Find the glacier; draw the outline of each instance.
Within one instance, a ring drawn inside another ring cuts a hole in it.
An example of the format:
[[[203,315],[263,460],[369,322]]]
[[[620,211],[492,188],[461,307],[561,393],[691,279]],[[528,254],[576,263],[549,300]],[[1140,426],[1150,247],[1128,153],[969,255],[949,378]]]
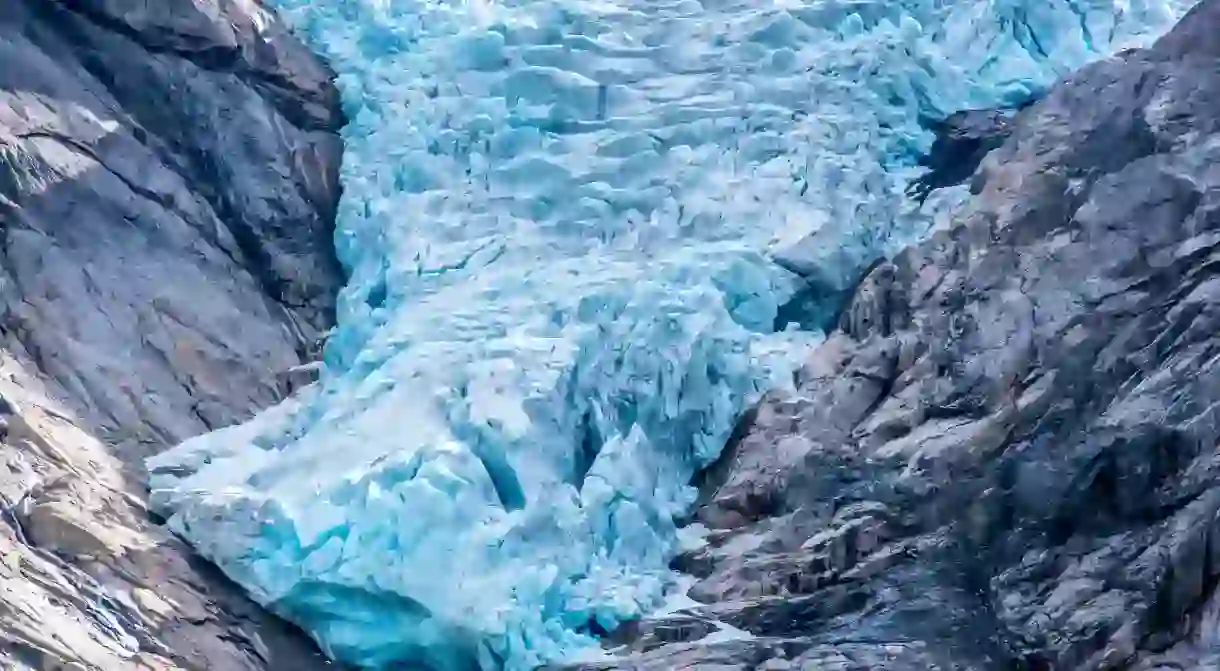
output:
[[[678,582],[667,564],[678,547],[677,525],[693,503],[692,475],[718,455],[742,409],[768,389],[785,386],[819,333],[775,327],[777,312],[808,282],[778,260],[797,249],[825,285],[846,289],[866,264],[919,238],[951,213],[962,195],[950,189],[918,209],[904,194],[931,139],[920,123],[962,109],[1017,104],[1084,63],[1155,39],[1194,3],[1179,0],[273,0],[300,36],[333,64],[349,118],[335,248],[349,275],[318,383],[246,423],[190,440],[148,461],[153,504],[168,515],[168,524],[262,603],[306,629],[333,658],[372,669],[402,662],[437,669],[525,669],[597,650],[596,635],[658,607]]]

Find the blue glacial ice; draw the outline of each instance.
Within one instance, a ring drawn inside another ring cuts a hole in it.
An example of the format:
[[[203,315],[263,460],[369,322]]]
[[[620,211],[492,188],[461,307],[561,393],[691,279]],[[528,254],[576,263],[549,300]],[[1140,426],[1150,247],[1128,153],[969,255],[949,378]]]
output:
[[[522,669],[589,650],[593,633],[656,608],[675,579],[666,566],[677,544],[674,522],[692,503],[691,475],[717,455],[742,408],[768,388],[789,384],[792,366],[818,341],[815,333],[773,330],[777,311],[803,284],[773,259],[817,231],[812,262],[831,283],[848,284],[864,264],[923,235],[955,203],[951,193],[917,211],[902,194],[930,140],[917,121],[962,109],[1018,102],[1091,59],[1150,40],[1187,10],[1188,0],[326,0],[275,0],[300,35],[333,63],[349,116],[336,248],[350,275],[318,384],[245,424],[194,439],[150,461],[154,504],[172,513],[169,524],[263,603],[302,625],[336,658],[374,668],[402,660],[441,669]]]

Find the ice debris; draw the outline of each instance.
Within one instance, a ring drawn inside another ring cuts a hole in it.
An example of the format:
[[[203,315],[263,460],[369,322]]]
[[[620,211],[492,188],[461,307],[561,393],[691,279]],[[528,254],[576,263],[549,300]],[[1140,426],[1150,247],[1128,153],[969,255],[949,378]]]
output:
[[[824,279],[847,283],[866,263],[922,235],[951,202],[915,211],[902,194],[930,140],[918,124],[960,109],[1017,103],[1087,61],[1154,38],[1193,3],[1185,0],[274,0],[297,31],[335,66],[349,117],[336,248],[350,275],[319,384],[247,423],[192,440],[150,461],[155,505],[172,513],[169,524],[264,603],[306,628],[335,658],[373,668],[401,661],[441,669],[524,669],[594,647],[593,635],[661,604],[672,577],[666,565],[678,543],[673,520],[691,504],[691,474],[718,454],[741,408],[767,388],[782,385],[817,334],[774,330],[777,311],[805,282],[772,260],[816,231],[825,244],[800,252]]]

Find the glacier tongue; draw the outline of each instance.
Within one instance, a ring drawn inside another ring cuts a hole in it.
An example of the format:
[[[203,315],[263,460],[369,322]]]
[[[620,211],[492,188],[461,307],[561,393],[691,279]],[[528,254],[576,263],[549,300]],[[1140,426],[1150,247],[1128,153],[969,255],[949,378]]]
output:
[[[815,231],[826,242],[820,275],[849,281],[865,264],[919,236],[954,203],[950,194],[918,212],[902,196],[928,140],[917,122],[964,108],[1015,103],[1082,63],[1157,36],[1193,2],[1176,0],[275,0],[297,29],[337,69],[349,116],[337,249],[350,274],[320,384],[247,423],[197,438],[151,460],[154,504],[171,513],[170,525],[263,602],[308,629],[335,658],[373,668],[404,660],[442,669],[527,668],[588,649],[596,633],[659,605],[673,579],[666,565],[677,544],[673,519],[691,504],[691,475],[717,455],[742,408],[766,388],[783,385],[817,334],[773,330],[778,310],[803,284],[771,259]]]

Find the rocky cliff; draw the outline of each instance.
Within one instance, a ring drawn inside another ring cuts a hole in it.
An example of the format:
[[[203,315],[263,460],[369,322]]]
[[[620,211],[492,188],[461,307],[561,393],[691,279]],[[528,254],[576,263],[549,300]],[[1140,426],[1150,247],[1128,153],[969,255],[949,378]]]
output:
[[[1130,52],[1085,68],[1008,122],[990,125],[1008,138],[985,158],[972,179],[973,201],[951,227],[870,272],[841,316],[839,327],[800,372],[797,393],[770,395],[745,418],[735,441],[701,484],[705,502],[696,519],[708,529],[707,543],[677,561],[695,579],[689,607],[620,632],[622,661],[602,666],[641,669],[979,669],[1220,669],[1220,283],[1220,0],[1206,0],[1151,49]]]
[[[306,361],[333,317],[334,295],[342,280],[331,242],[341,146],[335,132],[343,122],[329,73],[257,0],[7,0],[0,3],[0,440],[0,594],[0,667],[6,669],[306,669],[325,664],[303,637],[263,614],[149,518],[138,459],[186,437],[246,418],[283,395],[281,373]]]

